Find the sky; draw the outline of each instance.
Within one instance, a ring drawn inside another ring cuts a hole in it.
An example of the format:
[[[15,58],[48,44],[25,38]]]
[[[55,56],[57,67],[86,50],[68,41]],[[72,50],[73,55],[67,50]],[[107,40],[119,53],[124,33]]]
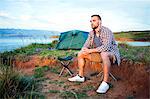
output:
[[[102,22],[103,26],[105,26],[109,28],[114,32],[124,31],[143,30],[150,30],[150,0],[0,0],[0,28],[32,29],[50,30],[57,31],[61,31],[75,30],[73,29],[80,30],[89,31],[91,30],[90,23],[91,15],[95,14],[99,14],[102,18]]]

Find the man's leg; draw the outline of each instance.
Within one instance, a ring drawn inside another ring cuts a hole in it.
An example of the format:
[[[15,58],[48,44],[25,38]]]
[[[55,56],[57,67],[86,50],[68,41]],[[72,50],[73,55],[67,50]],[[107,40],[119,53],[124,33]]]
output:
[[[85,59],[86,57],[88,59],[90,55],[81,51],[78,53],[78,62],[79,70],[79,74],[74,77],[70,78],[68,78],[69,81],[73,81],[84,82],[85,80],[84,73]]]
[[[103,63],[103,67],[104,77],[103,81],[108,82],[109,73],[110,71],[111,63],[110,59],[112,58],[112,53],[110,52],[101,52],[101,56]]]
[[[78,53],[78,61],[79,71],[79,75],[83,77],[84,76],[83,72],[84,73],[85,59],[86,59],[92,62],[101,62],[102,60],[100,56],[100,53],[92,53],[88,54],[81,51]]]
[[[85,61],[85,59],[87,55],[85,55],[81,50],[78,54],[78,62],[79,72],[79,76],[83,77],[84,75],[83,76],[84,71]]]
[[[103,81],[100,85],[97,91],[99,93],[106,93],[109,88],[109,86],[107,82],[108,82],[108,79],[111,65],[111,61],[113,57],[113,53],[109,52],[101,52],[101,56],[103,63],[103,70],[104,76]]]

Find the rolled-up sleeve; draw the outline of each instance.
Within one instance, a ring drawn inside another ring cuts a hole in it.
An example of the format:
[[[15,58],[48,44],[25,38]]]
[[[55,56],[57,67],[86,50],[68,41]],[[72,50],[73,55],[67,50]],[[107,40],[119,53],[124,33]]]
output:
[[[101,37],[102,41],[102,45],[101,46],[96,48],[98,52],[104,52],[112,50],[111,49],[112,42],[113,34],[110,30],[106,30],[106,32],[105,30],[102,36],[101,35],[102,39]]]

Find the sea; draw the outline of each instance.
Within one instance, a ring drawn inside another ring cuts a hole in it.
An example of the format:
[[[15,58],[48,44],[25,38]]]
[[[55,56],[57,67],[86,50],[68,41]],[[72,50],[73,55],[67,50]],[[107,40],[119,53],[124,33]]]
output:
[[[19,48],[27,46],[33,43],[46,44],[50,43],[54,40],[58,40],[58,38],[51,38],[48,36],[33,36],[29,37],[0,37],[0,51],[1,53],[7,51],[12,51]]]

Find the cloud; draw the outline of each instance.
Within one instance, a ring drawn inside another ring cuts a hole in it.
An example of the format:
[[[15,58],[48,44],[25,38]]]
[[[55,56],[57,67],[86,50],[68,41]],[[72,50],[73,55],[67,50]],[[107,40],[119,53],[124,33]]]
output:
[[[0,16],[4,17],[8,17],[9,14],[5,12],[1,11],[0,12]]]
[[[30,15],[21,15],[20,18],[22,21],[27,21],[31,19],[33,17]]]
[[[3,8],[1,5],[0,10],[0,18],[1,24],[0,26],[8,25],[9,26],[24,28],[48,29],[63,31],[73,29],[79,29],[89,31],[91,30],[89,21],[92,14],[100,14],[102,17],[103,25],[109,27],[112,31],[116,31],[140,29],[148,29],[150,25],[150,21],[148,20],[149,12],[149,6],[150,2],[146,1],[135,0],[131,1],[127,0],[124,0],[121,2],[114,0],[108,0],[104,1],[96,0],[75,0],[73,1],[67,0],[17,0],[11,1],[13,0],[7,0],[4,5],[2,1]],[[6,10],[1,12],[1,8]]]
[[[5,20],[5,21],[9,20],[10,21],[11,20],[15,20],[16,18],[15,17],[10,15],[8,12],[0,11],[0,18]]]
[[[0,11],[0,18],[5,19],[9,19],[9,14],[3,11]]]

